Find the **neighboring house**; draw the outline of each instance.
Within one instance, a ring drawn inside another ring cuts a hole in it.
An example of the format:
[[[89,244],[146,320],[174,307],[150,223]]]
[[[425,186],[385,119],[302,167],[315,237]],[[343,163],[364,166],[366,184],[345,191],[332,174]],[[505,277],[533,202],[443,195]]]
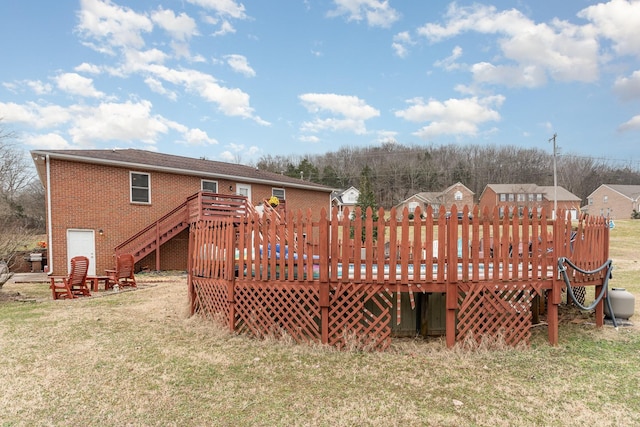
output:
[[[345,190],[337,190],[332,192],[331,197],[331,207],[338,207],[338,218],[342,219],[344,209],[348,208],[350,212],[353,212],[358,200],[360,194],[359,190],[352,186]]]
[[[583,212],[593,215],[615,218],[631,218],[633,211],[640,212],[640,185],[624,185],[602,184],[587,197],[587,205],[582,208]]]
[[[448,213],[451,209],[452,205],[456,205],[457,209],[461,211],[465,205],[469,205],[469,210],[472,211],[474,204],[474,193],[462,183],[458,182],[439,192],[424,192],[416,193],[395,206],[398,219],[401,218],[405,207],[408,209],[409,214],[413,214],[418,206],[423,214],[429,205],[432,207],[434,216],[439,214],[440,210],[444,209]]]
[[[50,274],[66,275],[70,258],[76,255],[87,255],[90,259],[90,273],[100,275],[115,265],[114,254],[115,248],[132,238],[140,231],[157,223],[163,234],[153,240],[153,245],[136,252],[136,269],[186,270],[188,243],[188,198],[202,191],[227,195],[243,195],[255,206],[273,195],[277,196],[290,212],[310,209],[317,219],[322,208],[329,209],[331,188],[247,166],[178,156],[133,149],[117,150],[35,150],[31,152],[40,179],[45,189],[48,243],[48,267]],[[155,246],[160,241],[160,250]]]
[[[528,183],[526,184],[488,184],[483,191],[479,200],[479,205],[481,212],[486,207],[491,210],[498,205],[500,217],[505,214],[505,209],[508,209],[509,216],[516,213],[521,216],[525,207],[530,210],[535,207],[538,210],[544,207],[547,217],[552,218],[556,215],[553,213],[555,196],[557,192],[557,208],[562,210],[571,212],[572,219],[577,219],[580,212],[581,199],[567,190],[560,186],[539,186],[535,184]]]

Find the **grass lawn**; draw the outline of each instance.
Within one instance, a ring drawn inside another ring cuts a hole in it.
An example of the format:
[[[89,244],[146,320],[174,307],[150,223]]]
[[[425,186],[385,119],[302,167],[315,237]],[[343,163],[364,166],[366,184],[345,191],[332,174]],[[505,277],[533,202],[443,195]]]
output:
[[[560,326],[560,344],[554,347],[548,345],[546,326],[534,326],[531,347],[523,349],[502,348],[446,349],[443,339],[395,339],[390,350],[382,353],[344,352],[321,346],[296,345],[286,341],[258,340],[232,334],[213,323],[187,314],[186,276],[138,275],[139,290],[70,301],[52,301],[46,283],[7,284],[1,292],[20,292],[24,299],[0,303],[0,426],[54,425],[59,426],[173,426],[358,426],[363,425],[434,426],[527,426],[640,425],[640,326],[595,329],[592,315],[567,311]],[[623,287],[636,295],[636,313],[631,321],[640,316],[640,221],[618,221],[611,233],[611,255],[615,267],[610,286]]]

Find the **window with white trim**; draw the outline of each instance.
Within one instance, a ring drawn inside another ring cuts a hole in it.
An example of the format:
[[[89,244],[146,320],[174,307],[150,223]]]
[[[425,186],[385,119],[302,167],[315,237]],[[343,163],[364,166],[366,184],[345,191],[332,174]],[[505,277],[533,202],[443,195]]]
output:
[[[133,203],[141,203],[150,204],[150,174],[146,173],[138,172],[130,172],[130,201]]]
[[[505,193],[501,193],[499,196],[499,200],[502,202],[505,202],[507,199],[507,197]]]
[[[201,182],[201,190],[214,193],[218,193],[218,183],[217,181],[207,180],[202,179]]]
[[[272,196],[275,196],[281,201],[285,200],[285,189],[283,188],[272,188]]]
[[[456,191],[454,194],[454,200],[457,201],[461,201],[463,199],[463,195],[461,191]]]

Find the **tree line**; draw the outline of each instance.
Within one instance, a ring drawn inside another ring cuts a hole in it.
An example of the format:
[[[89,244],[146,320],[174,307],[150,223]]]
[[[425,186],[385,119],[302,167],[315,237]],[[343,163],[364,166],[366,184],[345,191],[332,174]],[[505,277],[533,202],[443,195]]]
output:
[[[475,145],[408,146],[396,143],[387,143],[374,147],[343,147],[336,151],[318,155],[296,156],[262,156],[255,166],[261,169],[283,174],[341,189],[351,186],[359,188],[364,170],[379,207],[390,208],[417,192],[441,191],[453,184],[460,182],[474,192],[477,200],[487,184],[518,184],[531,183],[543,186],[553,186],[553,154],[538,148],[525,148],[513,146]],[[558,184],[582,199],[584,205],[589,194],[602,184],[629,184],[640,185],[640,171],[630,165],[619,166],[605,160],[570,154],[564,154],[556,156],[556,171]]]
[[[44,191],[43,187],[35,175],[30,161],[16,141],[16,134],[0,127],[0,289],[12,275],[11,269],[18,260],[18,253],[22,250],[32,249],[32,245],[36,242],[38,235],[45,233],[45,214]]]

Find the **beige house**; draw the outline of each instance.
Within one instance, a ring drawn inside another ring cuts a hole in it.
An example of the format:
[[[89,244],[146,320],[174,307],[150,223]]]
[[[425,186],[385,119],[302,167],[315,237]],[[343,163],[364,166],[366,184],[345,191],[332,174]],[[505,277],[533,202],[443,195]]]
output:
[[[525,207],[530,210],[534,208],[538,210],[544,208],[547,213],[547,217],[554,218],[553,209],[556,204],[558,209],[570,212],[572,219],[577,219],[580,212],[581,199],[561,186],[540,186],[530,183],[523,184],[488,184],[483,191],[479,200],[479,205],[481,212],[485,207],[491,210],[498,205],[500,217],[508,211],[509,215],[516,213],[521,216]]]
[[[417,207],[424,213],[428,206],[432,207],[434,215],[438,215],[443,208],[447,213],[451,210],[451,206],[455,204],[460,212],[465,205],[468,205],[470,212],[473,208],[474,204],[474,193],[462,183],[458,182],[439,192],[424,192],[416,193],[395,206],[398,218],[401,218],[405,207],[408,209],[409,214],[413,214]]]
[[[623,219],[630,218],[634,211],[638,212],[640,203],[640,185],[624,185],[602,184],[588,196],[586,206],[582,207],[582,211],[591,215],[595,215]]]

